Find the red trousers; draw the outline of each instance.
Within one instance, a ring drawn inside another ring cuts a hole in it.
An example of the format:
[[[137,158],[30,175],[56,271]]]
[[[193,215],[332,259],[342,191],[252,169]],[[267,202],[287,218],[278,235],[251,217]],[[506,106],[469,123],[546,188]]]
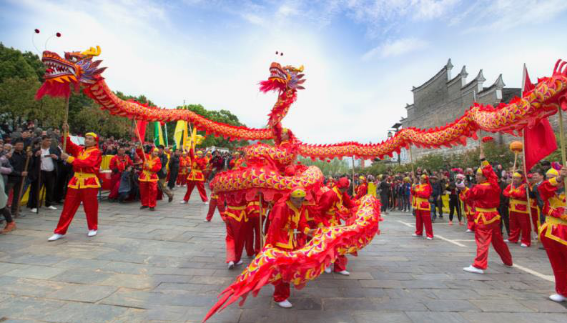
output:
[[[261,250],[260,232],[259,213],[248,214],[248,221],[246,224],[246,233],[245,246],[246,252],[248,256],[252,256],[258,254]]]
[[[139,185],[141,200],[142,206],[152,207],[156,207],[157,193],[157,182],[140,182]]]
[[[218,207],[220,213],[223,213],[225,210],[224,205],[224,201],[220,201],[220,204],[218,198],[211,198],[210,204],[209,205],[209,209],[206,218],[207,221],[211,221],[212,219],[216,208]]]
[[[185,185],[187,181],[187,174],[179,174],[177,180],[177,185]]]
[[[274,301],[276,302],[280,302],[284,301],[288,299],[290,295],[290,284],[288,283],[284,283],[280,281],[279,283],[275,284],[274,283],[275,288],[273,296]]]
[[[111,177],[110,183],[111,191],[110,189],[110,194],[108,195],[108,199],[117,199],[119,195],[118,192],[120,184],[121,175],[120,171],[119,173],[113,173]]]
[[[347,267],[348,260],[346,256],[342,255],[343,256],[338,256],[334,264],[334,272],[339,272],[344,271],[348,268]]]
[[[82,201],[83,207],[86,214],[88,230],[97,230],[98,216],[98,188],[86,188],[78,189],[68,188],[64,203],[63,209],[61,213],[59,221],[54,233],[65,235]]]
[[[467,214],[467,228],[468,230],[475,231],[474,213],[469,213],[471,214]]]
[[[197,187],[200,196],[203,202],[207,202],[208,200],[205,189],[204,185],[204,181],[187,181],[187,191],[184,197],[184,201],[189,201],[192,192],[195,187]]]
[[[246,223],[244,222],[240,222],[231,217],[226,216],[225,221],[227,233],[225,241],[226,241],[226,261],[227,263],[231,261],[235,262],[235,263],[241,260],[242,253],[244,248],[246,228],[245,229]]]
[[[431,211],[427,210],[416,210],[416,229],[415,234],[419,236],[423,236],[423,227],[425,227],[426,235],[428,237],[434,238],[433,237],[433,232],[431,218]]]
[[[559,294],[563,296],[567,296],[567,245],[563,244],[559,242],[546,237],[545,234],[551,228],[547,227],[542,231],[540,235],[540,239],[546,251],[555,276],[556,290],[557,294]]]
[[[483,270],[487,268],[488,256],[489,248],[491,243],[494,248],[499,255],[504,264],[511,266],[513,263],[511,254],[507,246],[502,237],[500,230],[500,221],[496,221],[490,224],[475,224],[475,239],[477,246],[477,255],[472,266]]]
[[[509,214],[510,228],[510,232],[509,241],[513,243],[517,243],[520,238],[520,232],[521,234],[521,242],[529,246],[531,245],[531,232],[530,215],[527,213],[521,213],[514,211],[510,211]]]

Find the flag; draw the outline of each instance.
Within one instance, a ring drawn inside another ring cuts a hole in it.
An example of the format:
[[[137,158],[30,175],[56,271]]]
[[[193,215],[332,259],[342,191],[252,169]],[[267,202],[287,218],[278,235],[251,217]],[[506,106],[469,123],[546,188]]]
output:
[[[157,120],[154,124],[154,146],[163,145],[165,146],[164,138],[163,133],[160,122],[157,122]]]
[[[136,134],[136,140],[141,140],[141,142],[143,145],[146,132],[146,127],[148,123],[149,122],[141,120],[143,121],[138,120],[137,122],[136,120],[136,130],[135,128]]]
[[[531,127],[526,127],[524,130],[524,147],[523,151],[524,155],[524,172],[527,172],[542,159],[557,150],[557,144],[554,132],[547,118],[544,118]],[[522,95],[536,87],[531,82],[527,69],[524,63]]]
[[[181,149],[183,148],[184,130],[185,130],[187,126],[186,121],[178,120],[174,132],[174,143],[175,141],[174,148],[177,149]]]

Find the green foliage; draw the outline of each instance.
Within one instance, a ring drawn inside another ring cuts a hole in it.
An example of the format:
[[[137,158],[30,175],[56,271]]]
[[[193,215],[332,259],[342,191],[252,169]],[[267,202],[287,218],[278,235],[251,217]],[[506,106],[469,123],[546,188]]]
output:
[[[313,160],[309,158],[299,157],[297,162],[301,162],[303,165],[310,166],[316,166],[322,171],[325,176],[338,176],[347,174],[348,176],[352,171],[349,165],[349,159],[339,160],[341,159],[336,158],[330,161],[330,162],[318,160]]]
[[[6,47],[0,42],[0,83],[9,78],[25,79],[30,78],[34,78],[38,81],[42,81],[42,76],[45,70],[38,56],[29,52],[23,53],[21,51],[11,48]]]
[[[77,115],[72,127],[74,132],[83,133],[93,131],[105,137],[113,136],[116,138],[128,138],[131,125],[131,121],[129,119],[112,116],[108,111],[104,111],[100,109],[94,104],[90,104],[83,107]]]
[[[184,109],[192,111],[210,120],[235,126],[245,126],[239,121],[238,117],[227,110],[208,110],[199,104],[189,104],[191,105],[180,106],[176,109]],[[208,135],[203,131],[198,131],[199,134],[207,137],[201,145],[203,147],[211,147],[209,146],[223,147],[233,149],[233,148],[248,145],[248,141],[243,140],[239,141],[233,141],[220,137],[216,137],[213,135]],[[175,122],[171,123],[168,123],[168,137],[171,145],[173,145],[173,137],[176,124]]]

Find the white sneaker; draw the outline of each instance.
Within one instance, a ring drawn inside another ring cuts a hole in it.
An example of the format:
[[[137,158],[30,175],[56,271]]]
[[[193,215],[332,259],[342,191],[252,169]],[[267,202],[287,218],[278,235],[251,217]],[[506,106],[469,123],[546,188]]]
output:
[[[57,208],[53,206],[48,206],[47,209],[52,210],[57,210]]]
[[[38,213],[38,209],[36,208],[32,208],[31,211],[33,213]]]
[[[206,205],[209,205],[210,202],[208,201],[203,203]]]
[[[97,230],[89,230],[88,233],[88,237],[92,237],[97,235]]]
[[[182,204],[187,204],[187,201],[183,200],[179,203]]]
[[[229,270],[233,269],[235,265],[233,261],[230,261],[228,264],[228,268]]]
[[[509,240],[507,239],[505,239],[504,242],[509,243]]]
[[[471,265],[470,266],[463,268],[463,270],[468,272],[480,274],[484,274],[484,270],[477,268]]]
[[[330,274],[331,272],[331,266],[327,266],[329,267],[326,267],[324,271],[326,272],[324,273]]]
[[[283,308],[292,308],[293,305],[287,300],[285,300],[281,302],[277,302],[278,306],[282,307]]]
[[[55,234],[49,238],[48,241],[55,241],[60,239],[64,237],[64,235],[60,234]]]
[[[559,294],[554,294],[549,297],[552,301],[557,302],[563,302],[567,301],[567,297],[564,296]]]
[[[234,265],[238,266],[243,264],[243,262],[244,261],[240,260]]]
[[[524,248],[527,248],[529,246],[523,243],[520,245],[520,246]]]
[[[418,235],[414,233],[413,235],[412,233],[412,237],[422,237],[422,235]]]
[[[466,233],[472,233],[473,231],[469,229],[468,230],[467,228]]]
[[[346,276],[349,276],[350,274],[348,271],[344,270],[336,273],[342,275]]]
[[[209,220],[205,219],[204,222],[211,222]]]
[[[433,237],[428,237],[425,239],[429,240],[433,240]]]

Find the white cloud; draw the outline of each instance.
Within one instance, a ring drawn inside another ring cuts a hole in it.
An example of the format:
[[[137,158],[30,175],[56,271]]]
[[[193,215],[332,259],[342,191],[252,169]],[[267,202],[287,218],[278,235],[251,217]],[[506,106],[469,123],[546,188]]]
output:
[[[412,4],[416,9],[414,14],[414,18],[421,20],[429,20],[438,18],[444,15],[457,4],[460,0],[413,0]]]
[[[376,57],[388,58],[389,57],[395,57],[410,53],[419,50],[427,48],[429,44],[425,41],[420,39],[414,38],[406,38],[402,39],[399,39],[392,42],[387,42],[376,47],[367,52],[362,56],[362,60],[366,61]]]

